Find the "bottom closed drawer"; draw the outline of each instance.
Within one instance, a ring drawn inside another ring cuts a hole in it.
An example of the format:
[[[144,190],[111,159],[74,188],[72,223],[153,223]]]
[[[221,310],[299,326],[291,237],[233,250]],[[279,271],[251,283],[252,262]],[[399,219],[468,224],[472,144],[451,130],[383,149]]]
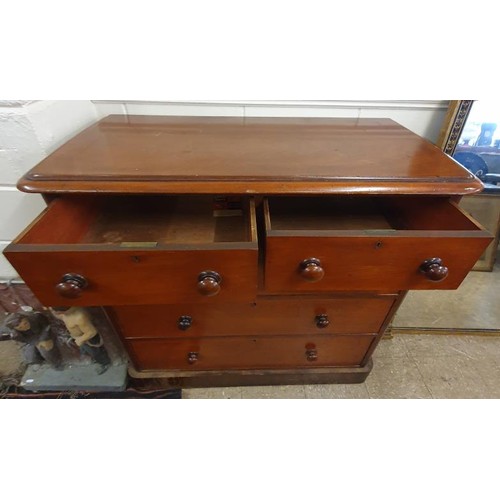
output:
[[[137,370],[193,370],[197,371],[210,370],[245,369],[282,369],[316,367],[361,366],[372,343],[377,337],[373,335],[347,335],[326,337],[310,336],[244,337],[209,338],[199,339],[164,339],[126,340],[127,349]]]

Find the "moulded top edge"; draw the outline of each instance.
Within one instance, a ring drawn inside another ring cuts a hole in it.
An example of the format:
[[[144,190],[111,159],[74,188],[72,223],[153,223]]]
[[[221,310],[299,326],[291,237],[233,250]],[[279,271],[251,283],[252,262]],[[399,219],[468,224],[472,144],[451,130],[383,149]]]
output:
[[[369,182],[357,181],[329,182],[305,182],[287,181],[245,182],[233,180],[221,181],[148,181],[140,180],[130,181],[120,180],[95,181],[89,180],[82,181],[52,180],[31,180],[24,177],[19,182],[17,186],[19,190],[27,193],[56,194],[112,194],[230,194],[253,195],[270,195],[275,194],[306,195],[412,195],[460,196],[480,193],[484,187],[481,181],[476,178],[466,181],[462,179],[444,180],[440,182],[382,181],[373,180]]]

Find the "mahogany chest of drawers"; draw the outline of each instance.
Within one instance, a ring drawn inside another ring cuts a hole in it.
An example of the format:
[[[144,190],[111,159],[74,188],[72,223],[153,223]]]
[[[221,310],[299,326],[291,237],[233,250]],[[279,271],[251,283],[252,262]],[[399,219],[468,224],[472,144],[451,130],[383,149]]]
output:
[[[383,119],[270,119],[110,116],[79,134],[26,174],[17,185],[23,191],[43,194],[49,207],[3,252],[44,306],[103,306],[131,359],[130,374],[137,377],[164,376],[176,385],[218,385],[317,382],[362,382],[370,372],[372,354],[407,290],[457,289],[492,237],[456,205],[461,196],[481,191],[483,185],[470,173],[431,144],[392,121]]]

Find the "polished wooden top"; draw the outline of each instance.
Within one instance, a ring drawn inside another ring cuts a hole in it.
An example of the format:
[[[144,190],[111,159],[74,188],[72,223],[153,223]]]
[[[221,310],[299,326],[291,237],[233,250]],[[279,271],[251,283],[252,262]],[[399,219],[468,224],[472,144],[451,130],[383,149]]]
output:
[[[85,130],[62,146],[25,175],[18,183],[19,190],[30,192],[55,193],[59,192],[142,193],[328,194],[414,194],[459,195],[481,191],[483,185],[469,172],[429,142],[389,119],[257,118],[134,116],[111,115]]]

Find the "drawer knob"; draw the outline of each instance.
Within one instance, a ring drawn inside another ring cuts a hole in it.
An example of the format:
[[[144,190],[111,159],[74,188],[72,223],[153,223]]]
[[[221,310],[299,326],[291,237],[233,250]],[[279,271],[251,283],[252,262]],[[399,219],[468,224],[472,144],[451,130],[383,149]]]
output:
[[[444,266],[442,260],[439,258],[432,258],[424,261],[421,265],[419,269],[420,272],[425,275],[425,277],[431,281],[439,282],[445,279],[448,275],[448,267]]]
[[[193,364],[197,362],[199,358],[199,353],[197,352],[189,352],[187,358],[187,360],[189,364]]]
[[[311,348],[306,350],[306,357],[307,361],[312,362],[316,361],[318,358],[317,348]]]
[[[193,321],[191,316],[180,316],[177,323],[179,329],[183,331],[185,331],[192,326],[192,321]]]
[[[198,290],[200,294],[207,296],[212,296],[217,295],[220,291],[221,287],[220,286],[222,279],[218,273],[214,271],[203,271],[198,277]]]
[[[326,314],[320,314],[315,317],[316,326],[319,328],[325,328],[329,326],[329,322],[328,315]]]
[[[310,282],[316,282],[321,280],[324,276],[324,270],[321,266],[320,260],[316,258],[311,258],[303,260],[300,264],[300,273],[303,279]]]
[[[77,298],[81,295],[83,290],[88,286],[87,280],[83,276],[73,273],[69,273],[64,275],[61,279],[60,283],[57,284],[55,288],[59,295],[65,298]]]

